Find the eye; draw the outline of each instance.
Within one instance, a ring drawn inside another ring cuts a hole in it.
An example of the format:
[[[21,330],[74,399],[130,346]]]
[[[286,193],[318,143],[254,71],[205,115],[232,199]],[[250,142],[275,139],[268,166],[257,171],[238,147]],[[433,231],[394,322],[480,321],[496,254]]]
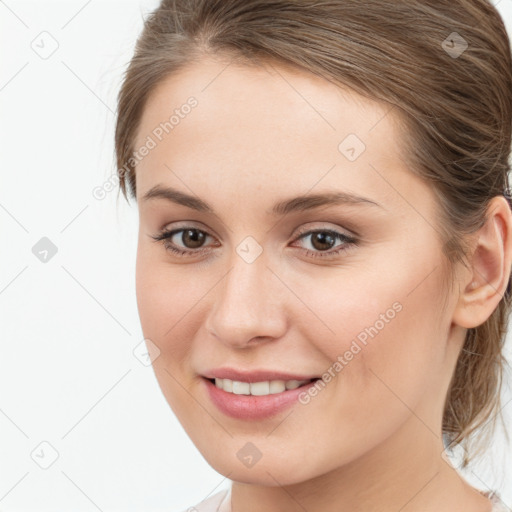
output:
[[[310,237],[310,245],[313,250],[309,249],[306,249],[307,256],[326,258],[339,255],[342,252],[357,244],[358,240],[356,238],[334,230],[328,229],[317,229],[302,233],[297,240],[302,240]],[[331,250],[335,245],[337,239],[342,242],[336,250]]]
[[[167,250],[178,256],[195,256],[209,251],[208,246],[204,247],[205,241],[209,238],[214,238],[203,230],[190,226],[171,230],[163,230],[158,235],[150,237],[157,241],[161,241]],[[312,249],[305,249],[306,256],[327,258],[339,255],[342,252],[357,244],[358,240],[354,237],[331,229],[317,229],[300,233],[300,236],[295,241],[304,239],[311,237],[310,245]],[[336,250],[331,250],[335,245],[338,239],[341,243]]]
[[[205,250],[202,246],[205,240],[210,236],[204,231],[194,227],[188,226],[189,227],[171,230],[164,230],[156,236],[151,237],[156,241],[162,241],[166,249],[178,255],[183,256],[191,254],[191,253],[196,254],[204,252]],[[176,245],[176,241],[180,241],[185,246],[183,250],[179,245]],[[175,236],[179,234],[182,236]]]

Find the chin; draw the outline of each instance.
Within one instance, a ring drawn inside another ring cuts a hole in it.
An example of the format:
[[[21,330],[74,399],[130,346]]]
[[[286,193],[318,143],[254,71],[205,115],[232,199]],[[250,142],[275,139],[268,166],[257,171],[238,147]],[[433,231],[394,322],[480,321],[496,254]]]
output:
[[[209,450],[204,451],[200,450],[204,458],[213,469],[231,480],[247,484],[273,487],[283,485],[295,485],[318,476],[323,472],[319,467],[317,475],[315,471],[314,461],[308,459],[308,454],[304,452],[298,454],[296,459],[283,453],[284,459],[279,457],[275,454],[262,454],[260,459],[251,465],[240,460],[244,458],[240,448],[245,446],[247,441],[235,441],[236,449],[226,446],[218,447],[219,452],[214,453]]]

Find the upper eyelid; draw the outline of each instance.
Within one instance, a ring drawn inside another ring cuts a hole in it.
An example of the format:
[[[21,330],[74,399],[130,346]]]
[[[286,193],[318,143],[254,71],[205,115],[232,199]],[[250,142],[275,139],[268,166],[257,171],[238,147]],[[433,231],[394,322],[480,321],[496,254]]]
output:
[[[292,241],[295,242],[300,239],[313,234],[316,232],[332,232],[340,239],[346,238],[346,242],[355,242],[359,239],[359,235],[349,232],[345,232],[345,229],[318,226],[316,227],[305,227],[298,230]],[[169,234],[168,238],[173,237],[188,228],[197,230],[205,233],[207,237],[216,238],[216,236],[211,234],[208,230],[200,228],[190,224],[179,227],[168,228],[164,227],[158,235]],[[189,251],[196,252],[192,249],[186,249]]]
[[[179,231],[189,229],[195,229],[201,231],[205,233],[209,236],[214,236],[218,239],[218,235],[211,229],[202,227],[201,222],[200,225],[196,225],[199,221],[181,221],[184,223],[181,225],[166,227],[169,225],[165,225],[158,233],[166,233]]]
[[[297,236],[305,234],[310,234],[319,231],[323,232],[324,231],[328,232],[330,231],[348,237],[356,238],[357,234],[351,232],[345,228],[334,228],[327,226],[319,226],[317,227],[307,227],[296,230]]]
[[[297,236],[308,233],[312,231],[333,231],[345,236],[354,238],[359,237],[359,234],[347,228],[339,227],[335,227],[324,225],[318,226],[308,226],[293,229],[287,237],[291,237],[296,232]],[[165,225],[159,232],[161,233],[168,232],[166,233],[173,232],[189,229],[196,229],[205,233],[209,236],[219,237],[215,232],[211,232],[210,228],[204,228],[195,224],[199,221],[182,221],[184,225],[173,226],[169,228]],[[323,222],[321,221],[311,221],[306,224],[313,224],[316,222]]]

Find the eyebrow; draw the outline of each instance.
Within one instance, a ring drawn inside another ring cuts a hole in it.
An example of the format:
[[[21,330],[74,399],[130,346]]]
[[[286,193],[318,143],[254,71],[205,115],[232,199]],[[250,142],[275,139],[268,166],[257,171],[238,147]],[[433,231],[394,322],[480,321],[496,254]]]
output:
[[[384,207],[373,200],[347,192],[335,191],[333,192],[302,195],[281,201],[275,204],[270,211],[267,210],[266,214],[277,216],[283,216],[292,212],[301,212],[311,210],[322,206],[346,204],[376,206],[382,208]],[[170,187],[164,187],[160,185],[156,185],[143,195],[142,200],[143,202],[156,198],[163,199],[201,212],[214,213],[214,209],[207,203],[199,198]]]

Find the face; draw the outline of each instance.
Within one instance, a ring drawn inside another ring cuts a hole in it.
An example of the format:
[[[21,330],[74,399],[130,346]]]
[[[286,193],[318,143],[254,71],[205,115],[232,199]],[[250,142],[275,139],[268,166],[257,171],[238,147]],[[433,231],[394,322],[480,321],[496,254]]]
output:
[[[161,390],[186,432],[213,468],[233,480],[269,485],[298,483],[417,442],[431,445],[440,426],[442,407],[458,350],[450,340],[454,297],[446,300],[441,247],[435,225],[436,204],[431,188],[408,169],[402,157],[400,126],[390,106],[374,102],[313,75],[280,65],[251,66],[204,59],[160,83],[145,106],[135,146],[149,148],[136,166],[136,184],[140,223],[136,272],[137,299],[143,334],[160,352],[153,365]],[[207,378],[231,376],[233,391],[216,389]],[[292,388],[291,380],[308,380],[303,387],[283,391],[279,379]],[[250,382],[264,382],[251,388],[268,396],[239,395],[250,391]],[[291,201],[301,195],[318,198]],[[172,188],[182,196],[163,191]]]

